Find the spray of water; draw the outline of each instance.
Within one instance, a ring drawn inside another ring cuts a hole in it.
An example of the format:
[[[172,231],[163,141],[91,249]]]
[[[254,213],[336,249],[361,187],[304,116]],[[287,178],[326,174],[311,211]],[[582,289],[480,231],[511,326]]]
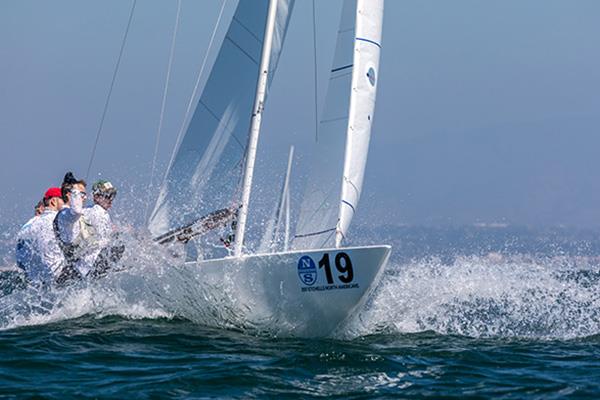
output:
[[[533,257],[521,255],[507,257],[495,254],[485,257],[478,256],[458,257],[450,264],[445,264],[438,259],[390,265],[376,295],[349,328],[353,335],[373,334],[379,332],[408,332],[433,331],[444,334],[456,334],[477,337],[525,337],[529,338],[566,339],[592,335],[600,333],[600,266],[597,260],[572,257]]]
[[[345,338],[382,333],[403,333],[427,331],[476,337],[518,337],[560,339],[583,337],[600,334],[600,263],[597,258],[568,255],[541,256],[521,253],[510,255],[492,253],[488,255],[457,256],[450,262],[443,258],[418,258],[414,260],[395,260],[388,265],[378,288],[365,306],[337,334]],[[260,299],[260,281],[240,282],[236,269],[232,267],[215,279],[207,279],[200,271],[179,268],[184,260],[173,255],[178,251],[153,244],[149,237],[128,237],[122,268],[101,279],[62,288],[25,288],[0,297],[0,329],[9,329],[21,326],[43,324],[89,315],[100,317],[115,315],[127,318],[184,318],[200,324],[257,333],[284,336],[294,331],[294,326],[275,316],[279,311],[266,308]],[[14,269],[14,263],[4,260],[2,267],[6,270]]]
[[[281,319],[281,312],[265,304],[259,294],[264,288],[260,287],[260,276],[255,279],[239,272],[240,266],[233,261],[215,274],[215,267],[209,272],[193,263],[183,266],[184,259],[180,248],[158,246],[148,238],[138,238],[126,239],[126,251],[120,267],[100,279],[77,283],[67,287],[32,287],[18,288],[0,298],[0,329],[9,329],[21,326],[44,324],[87,315],[102,317],[114,315],[130,318],[182,318],[204,325],[241,330],[252,333],[284,334],[295,329]]]

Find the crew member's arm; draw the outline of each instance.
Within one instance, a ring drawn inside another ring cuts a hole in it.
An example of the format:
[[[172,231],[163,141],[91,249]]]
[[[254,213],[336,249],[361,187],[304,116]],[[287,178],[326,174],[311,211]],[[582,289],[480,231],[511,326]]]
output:
[[[53,231],[46,231],[44,237],[43,254],[43,258],[45,263],[49,268],[54,278],[58,277],[65,262],[64,253],[60,248],[54,236]]]
[[[64,242],[68,243],[72,243],[74,239],[74,226],[79,220],[83,214],[82,212],[77,212],[77,210],[73,208],[63,208],[57,216],[58,220],[58,229],[60,237]]]

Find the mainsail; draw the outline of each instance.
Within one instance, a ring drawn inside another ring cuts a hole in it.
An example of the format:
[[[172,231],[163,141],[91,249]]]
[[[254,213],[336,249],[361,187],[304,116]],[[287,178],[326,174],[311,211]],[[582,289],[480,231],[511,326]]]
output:
[[[359,200],[362,187],[374,110],[377,84],[383,12],[383,0],[345,0],[339,27],[336,49],[323,113],[318,131],[313,169],[301,208],[294,243],[294,248],[320,248],[334,245],[339,246],[347,231]],[[339,175],[343,170],[343,180]]]
[[[219,209],[233,205],[237,202],[252,110],[269,1],[265,0],[240,0],[198,103],[183,138],[179,144],[162,186],[148,225],[152,234],[159,235]],[[269,84],[272,80],[283,44],[294,0],[278,0],[276,20],[271,56]]]

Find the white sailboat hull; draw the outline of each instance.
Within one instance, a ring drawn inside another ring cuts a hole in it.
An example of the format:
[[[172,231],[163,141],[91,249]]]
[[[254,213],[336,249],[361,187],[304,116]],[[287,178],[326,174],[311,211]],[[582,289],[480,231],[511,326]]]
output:
[[[346,248],[296,251],[268,254],[261,254],[185,263],[180,271],[188,280],[188,287],[196,287],[204,293],[187,293],[192,297],[196,295],[206,297],[205,288],[212,288],[210,297],[216,302],[215,309],[229,309],[236,320],[244,320],[243,324],[285,335],[310,337],[331,335],[342,326],[365,301],[377,284],[391,251],[391,246],[366,246]]]

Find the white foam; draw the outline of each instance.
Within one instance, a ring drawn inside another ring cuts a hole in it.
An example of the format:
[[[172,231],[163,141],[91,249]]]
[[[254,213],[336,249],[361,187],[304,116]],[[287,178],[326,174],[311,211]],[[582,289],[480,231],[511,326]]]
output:
[[[483,257],[459,257],[449,266],[436,259],[415,261],[407,263],[390,263],[374,296],[340,334],[346,338],[383,332],[400,333],[428,331],[477,337],[488,336],[545,338],[578,338],[600,333],[600,268],[597,260],[572,257],[505,256],[495,253]],[[124,259],[128,269],[108,276],[96,282],[61,289],[41,290],[31,288],[0,298],[0,329],[11,329],[19,326],[45,324],[90,315],[99,317],[118,316],[135,319],[182,318],[204,325],[285,335],[286,326],[275,320],[254,321],[251,316],[260,314],[260,310],[251,310],[251,303],[237,295],[236,284],[226,274],[216,287],[191,279],[174,266],[183,260],[173,258],[169,252],[144,240],[129,239]]]
[[[444,334],[456,334],[477,337],[488,336],[566,339],[589,336],[600,333],[600,269],[596,260],[563,257],[539,258],[526,256],[504,257],[494,253],[491,257],[458,257],[452,265],[446,265],[437,260],[417,261],[406,264],[390,264],[379,289],[371,302],[352,323],[348,331],[353,335],[371,334],[384,331],[399,333],[420,332],[429,330]]]

